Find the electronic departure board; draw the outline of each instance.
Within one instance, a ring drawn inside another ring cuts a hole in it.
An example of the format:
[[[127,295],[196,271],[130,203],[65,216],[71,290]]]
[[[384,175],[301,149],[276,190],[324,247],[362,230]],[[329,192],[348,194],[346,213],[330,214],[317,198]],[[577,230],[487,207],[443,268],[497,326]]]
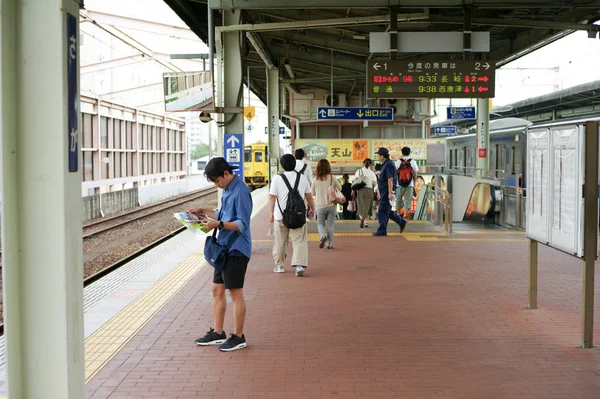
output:
[[[444,61],[369,60],[367,64],[367,98],[494,98],[495,84],[495,63],[487,61],[472,61],[468,60]]]

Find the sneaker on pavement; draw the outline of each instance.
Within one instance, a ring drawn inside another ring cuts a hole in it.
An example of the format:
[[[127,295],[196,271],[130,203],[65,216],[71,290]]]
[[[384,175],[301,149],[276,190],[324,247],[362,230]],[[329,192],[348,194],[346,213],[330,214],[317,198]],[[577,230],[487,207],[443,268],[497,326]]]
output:
[[[364,228],[365,224],[365,219],[363,218],[361,218],[360,223],[360,228]]]
[[[383,233],[375,232],[371,234],[374,236],[387,236],[387,233]]]
[[[211,329],[202,337],[195,340],[196,344],[201,346],[216,345],[222,344],[226,341],[227,337],[225,332],[217,333],[213,328],[209,328]]]
[[[325,236],[323,237],[321,237],[319,247],[320,248],[322,249],[324,247],[325,241],[328,239]]]
[[[296,268],[295,276],[304,276],[304,271],[302,266],[301,265],[297,265]]]
[[[243,333],[241,337],[234,334],[230,334],[230,337],[223,343],[219,346],[219,350],[228,352],[237,350],[245,348],[247,345],[244,334]]]
[[[278,273],[284,273],[285,271],[284,267],[282,266],[284,265],[276,265],[274,269],[273,268],[273,272]]]

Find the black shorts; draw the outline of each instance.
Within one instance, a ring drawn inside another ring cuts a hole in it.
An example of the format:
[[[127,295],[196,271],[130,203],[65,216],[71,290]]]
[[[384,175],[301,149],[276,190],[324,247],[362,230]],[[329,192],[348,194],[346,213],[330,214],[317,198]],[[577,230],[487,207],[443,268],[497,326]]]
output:
[[[229,256],[226,261],[224,270],[214,270],[213,281],[214,284],[224,284],[225,289],[236,289],[243,288],[244,284],[245,276],[249,259],[248,257],[241,255],[243,256]]]

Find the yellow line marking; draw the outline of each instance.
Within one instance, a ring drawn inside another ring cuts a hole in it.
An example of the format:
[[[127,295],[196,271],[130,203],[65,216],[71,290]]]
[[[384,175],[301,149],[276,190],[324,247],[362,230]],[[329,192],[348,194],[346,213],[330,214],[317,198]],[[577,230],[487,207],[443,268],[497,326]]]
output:
[[[388,236],[401,237],[408,241],[414,242],[425,241],[430,241],[461,242],[524,242],[528,239],[519,237],[515,238],[491,237],[476,237],[472,238],[464,237],[455,237],[446,233],[428,232],[404,233],[402,234],[398,232],[388,232]],[[372,236],[372,233],[346,232],[335,233],[335,237],[365,237]],[[308,233],[308,242],[316,242],[320,241],[320,237],[319,233]],[[263,240],[253,240],[253,243],[272,243],[274,239],[265,239]]]
[[[153,286],[101,327],[85,340],[85,367],[86,383],[90,381],[131,339],[166,303],[184,287],[187,283],[206,263],[202,251],[200,250],[195,252],[184,261],[157,282]]]

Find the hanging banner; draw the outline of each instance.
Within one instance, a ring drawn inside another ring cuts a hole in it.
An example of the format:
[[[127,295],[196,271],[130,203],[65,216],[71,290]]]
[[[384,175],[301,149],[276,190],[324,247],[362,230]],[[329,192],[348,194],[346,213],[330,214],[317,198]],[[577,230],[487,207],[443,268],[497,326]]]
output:
[[[440,139],[329,139],[299,139],[295,141],[295,148],[302,148],[307,152],[307,157],[311,162],[314,167],[320,159],[327,159],[332,166],[342,167],[347,166],[360,167],[365,158],[370,158],[377,164],[378,158],[375,153],[379,147],[386,147],[390,153],[390,157],[394,162],[402,156],[401,149],[406,146],[411,149],[410,157],[420,165],[425,165],[427,158],[427,144],[439,143]]]

